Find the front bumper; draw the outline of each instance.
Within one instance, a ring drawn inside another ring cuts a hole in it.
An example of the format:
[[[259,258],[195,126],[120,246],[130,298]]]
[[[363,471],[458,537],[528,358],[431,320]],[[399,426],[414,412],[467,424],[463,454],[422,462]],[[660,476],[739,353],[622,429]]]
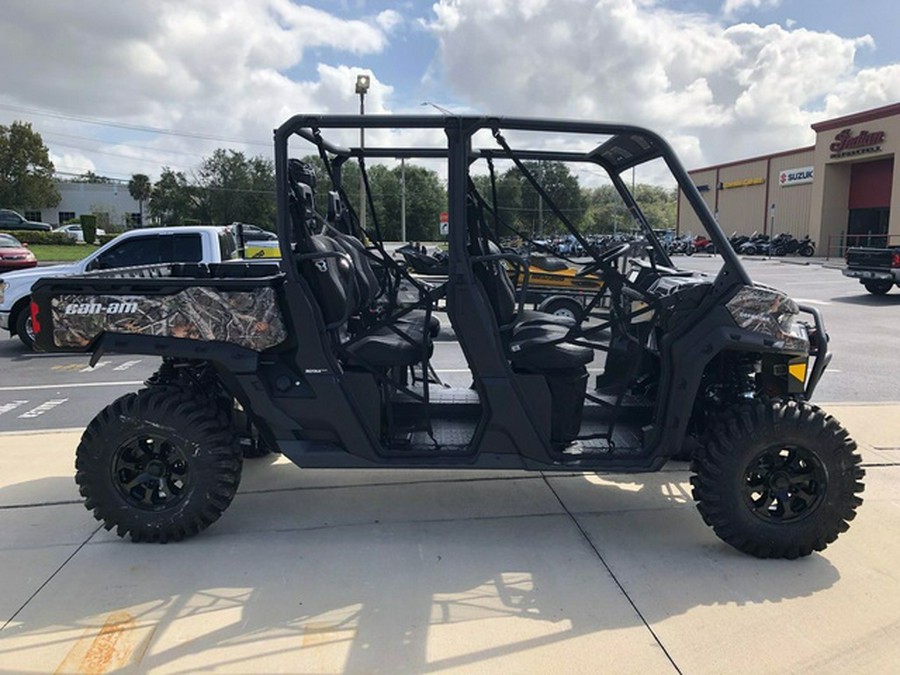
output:
[[[0,329],[6,330],[10,330],[10,324],[9,326],[10,316],[10,312],[4,311],[0,311]]]
[[[814,325],[806,331],[809,342],[809,355],[813,359],[812,366],[806,381],[804,396],[806,400],[810,400],[826,368],[832,359],[832,355],[828,350],[828,343],[829,339],[821,315],[817,309],[811,306],[800,304],[799,308],[801,312],[813,316]]]

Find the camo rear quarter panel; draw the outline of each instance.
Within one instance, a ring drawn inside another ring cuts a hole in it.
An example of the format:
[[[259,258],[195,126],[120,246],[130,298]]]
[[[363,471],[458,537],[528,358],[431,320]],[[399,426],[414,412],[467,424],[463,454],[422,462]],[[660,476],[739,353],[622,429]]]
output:
[[[252,291],[224,291],[207,287],[191,287],[170,296],[60,294],[52,299],[51,306],[54,344],[58,347],[73,348],[88,346],[101,332],[181,338],[202,341],[220,341],[259,351],[278,345],[286,339],[286,330],[277,301],[275,290],[267,287]]]

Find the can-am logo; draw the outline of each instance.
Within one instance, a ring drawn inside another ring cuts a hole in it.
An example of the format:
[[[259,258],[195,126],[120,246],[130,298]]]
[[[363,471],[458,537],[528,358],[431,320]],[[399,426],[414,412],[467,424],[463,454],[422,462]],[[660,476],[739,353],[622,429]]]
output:
[[[64,311],[65,315],[90,315],[103,314],[110,315],[135,313],[138,309],[138,303],[130,301],[123,301],[121,302],[111,302],[107,304],[98,302],[70,303],[66,305]]]
[[[862,129],[858,134],[854,135],[851,128],[846,128],[837,134],[829,147],[831,158],[837,158],[882,151],[881,145],[884,141],[886,136],[885,131],[870,132]]]

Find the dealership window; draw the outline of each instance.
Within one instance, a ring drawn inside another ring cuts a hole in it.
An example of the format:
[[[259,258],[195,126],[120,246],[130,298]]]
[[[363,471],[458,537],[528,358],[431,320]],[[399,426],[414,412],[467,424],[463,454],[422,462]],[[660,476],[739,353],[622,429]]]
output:
[[[42,219],[40,211],[25,211],[24,216],[26,220],[41,222]]]
[[[62,225],[74,220],[75,220],[75,212],[67,212],[60,211],[58,214],[58,221],[60,225]]]

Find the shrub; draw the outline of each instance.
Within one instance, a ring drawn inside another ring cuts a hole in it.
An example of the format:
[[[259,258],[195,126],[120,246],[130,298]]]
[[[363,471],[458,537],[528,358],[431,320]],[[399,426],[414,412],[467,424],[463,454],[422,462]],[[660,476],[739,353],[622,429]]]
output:
[[[115,233],[110,234],[106,234],[98,236],[99,244],[101,245],[105,244],[114,239],[119,235]]]
[[[81,226],[85,243],[92,243],[96,240],[97,234],[97,215],[84,214],[80,216]]]
[[[29,244],[64,245],[74,245],[77,243],[65,233],[44,231],[11,230],[3,231],[13,236],[21,242]]]

